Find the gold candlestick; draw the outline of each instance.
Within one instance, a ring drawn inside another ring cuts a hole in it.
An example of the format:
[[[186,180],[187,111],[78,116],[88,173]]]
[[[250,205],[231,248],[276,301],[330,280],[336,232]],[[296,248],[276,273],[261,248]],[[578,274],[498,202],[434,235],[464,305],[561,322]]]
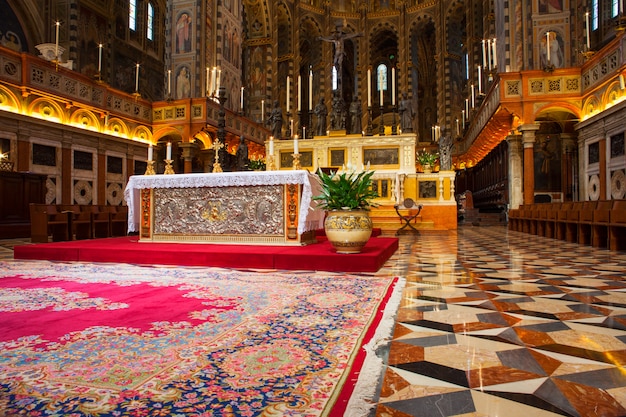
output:
[[[171,174],[175,174],[175,173],[172,167],[173,160],[169,159],[166,159],[165,162],[166,166],[165,167],[164,174],[168,175]]]
[[[275,159],[273,155],[268,155],[267,158],[266,171],[271,171],[276,170],[276,168]]]
[[[295,170],[299,170],[301,169],[300,158],[301,155],[298,153],[294,153],[293,155],[292,153],[293,161],[293,169]]]
[[[154,175],[156,174],[154,168],[155,161],[147,161],[147,167],[145,172],[144,175]]]

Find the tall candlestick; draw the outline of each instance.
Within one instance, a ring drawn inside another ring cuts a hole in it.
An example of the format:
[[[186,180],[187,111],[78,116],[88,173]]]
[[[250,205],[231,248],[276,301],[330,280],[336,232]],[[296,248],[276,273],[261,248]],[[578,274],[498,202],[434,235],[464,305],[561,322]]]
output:
[[[265,108],[264,101],[262,98],[261,103],[261,119],[262,123],[264,123],[265,117]]]
[[[217,72],[217,68],[215,67],[213,67],[212,71],[211,84],[210,93],[211,95],[215,95],[216,90]]]
[[[493,65],[488,69],[497,69],[497,51],[496,38],[493,38],[492,43],[493,53],[492,51],[493,61]]]
[[[472,110],[475,106],[475,91],[474,84],[471,84],[471,104]]]
[[[308,82],[309,88],[309,110],[313,110],[313,73],[311,69],[310,68],[309,74],[309,78]]]
[[[480,65],[478,65],[477,68],[478,89],[480,95],[482,92],[482,69]]]
[[[290,111],[290,76],[287,76],[286,83],[286,112],[289,113]]]
[[[468,116],[469,114],[469,100],[467,99],[465,99],[465,112]]]
[[[207,95],[211,95],[212,92],[211,89],[210,71],[208,66],[206,67],[206,71],[205,82]]]
[[[140,65],[138,62],[136,65],[136,69],[135,86],[135,91],[138,92],[139,80],[139,71]]]
[[[300,112],[301,110],[301,99],[302,95],[301,80],[301,75],[298,75],[298,79],[297,84],[298,92],[297,111]]]
[[[456,124],[457,136],[461,135],[460,134],[460,127],[459,120],[460,119],[456,118]]]
[[[466,111],[464,110],[462,110],[462,125],[464,129],[465,127]]]
[[[55,45],[55,58],[58,63],[59,61],[59,39],[60,23],[61,22],[57,21],[55,23],[56,28]]]
[[[294,120],[292,119],[290,119],[290,129],[293,135],[294,131]]]
[[[589,17],[589,12],[586,12],[585,15],[585,24],[586,38],[586,42],[587,50],[591,49],[590,48],[590,36]]]
[[[305,139],[307,138],[306,133],[306,126],[304,126],[302,127],[303,131],[303,138]]]
[[[383,92],[383,79],[382,72],[379,72],[379,83],[378,81],[379,89],[379,98],[380,106],[383,107],[383,97],[384,99]]]
[[[484,38],[482,41],[482,55],[483,65],[486,66],[487,64],[486,47],[485,43],[486,41]]]
[[[148,161],[153,161],[153,147],[151,143],[148,148]]]
[[[491,68],[492,54],[491,41],[489,38],[487,41],[487,67],[488,65],[490,69]]]
[[[240,108],[242,112],[244,109],[244,88],[242,85],[241,89],[240,100]]]
[[[221,69],[218,69],[217,72],[216,90],[216,96],[219,95],[219,91],[221,84]]]
[[[166,159],[168,160],[172,160],[172,146],[171,142],[168,142],[167,144]]]
[[[172,69],[168,70],[168,95],[172,94],[171,93],[171,70]]]
[[[396,84],[395,67],[392,67],[392,105],[395,105],[396,103]]]
[[[270,136],[269,147],[269,152],[271,156],[274,152],[274,145],[273,136]]]
[[[102,65],[102,55],[103,45],[101,42],[98,46],[99,51],[98,62],[98,73],[102,72],[101,71]]]
[[[371,107],[372,102],[371,95],[371,69],[368,69],[367,72],[367,91],[368,107]]]
[[[546,55],[548,63],[550,62],[550,32],[546,32]]]
[[[298,135],[294,135],[294,154],[298,154],[299,152],[298,139]]]

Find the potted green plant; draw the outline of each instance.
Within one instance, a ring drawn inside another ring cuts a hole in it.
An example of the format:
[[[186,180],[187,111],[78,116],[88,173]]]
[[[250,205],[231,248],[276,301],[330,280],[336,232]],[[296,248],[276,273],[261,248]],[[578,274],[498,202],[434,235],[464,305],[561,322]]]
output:
[[[417,161],[423,169],[425,173],[431,173],[433,167],[436,163],[439,157],[438,153],[426,151],[425,147],[423,150],[417,153]]]
[[[326,235],[331,243],[338,253],[359,253],[370,238],[372,230],[372,222],[369,216],[369,209],[378,205],[374,201],[378,196],[377,192],[372,188],[374,171],[363,170],[358,172],[354,171],[332,172],[328,174],[318,169],[317,173],[320,180],[321,188],[321,194],[314,196],[312,200],[317,201],[319,207],[327,211],[327,215],[324,224]]]

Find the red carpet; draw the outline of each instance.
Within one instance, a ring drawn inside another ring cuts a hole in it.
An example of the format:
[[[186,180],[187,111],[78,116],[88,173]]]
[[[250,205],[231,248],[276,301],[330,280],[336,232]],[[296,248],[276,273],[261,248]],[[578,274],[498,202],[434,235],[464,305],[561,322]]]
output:
[[[14,247],[14,259],[30,259],[58,261],[106,262],[126,263],[144,265],[154,265],[207,266],[233,268],[251,268],[297,270],[313,270],[337,272],[377,272],[398,248],[398,239],[391,237],[372,237],[360,254],[337,254],[324,237],[319,237],[317,244],[302,246],[264,246],[139,242],[137,236],[126,237],[24,245]]]

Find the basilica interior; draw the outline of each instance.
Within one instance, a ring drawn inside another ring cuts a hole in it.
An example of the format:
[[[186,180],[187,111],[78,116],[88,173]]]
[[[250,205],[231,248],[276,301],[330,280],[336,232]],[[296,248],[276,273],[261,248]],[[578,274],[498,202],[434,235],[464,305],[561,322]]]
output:
[[[171,167],[175,173],[213,173],[218,160],[224,171],[266,169],[276,143],[277,169],[293,169],[289,156],[298,142],[309,170],[366,164],[368,155],[381,159],[377,165],[381,208],[372,212],[375,227],[391,230],[387,211],[409,194],[402,186],[421,179],[449,178],[445,199],[422,194],[425,205],[439,205],[453,211],[424,210],[419,236],[401,237],[401,249],[381,273],[405,274],[409,282],[399,314],[376,416],[429,415],[414,410],[435,410],[442,415],[624,415],[626,380],[597,362],[609,363],[568,341],[539,359],[533,350],[538,342],[527,333],[514,340],[529,352],[497,351],[509,336],[485,328],[512,329],[516,324],[482,316],[476,307],[471,332],[507,366],[535,355],[535,361],[524,371],[543,375],[548,362],[571,363],[572,382],[584,380],[573,369],[581,363],[611,383],[595,383],[593,396],[602,391],[604,412],[591,414],[594,405],[569,391],[559,400],[550,400],[552,387],[522,384],[527,378],[489,376],[501,402],[491,402],[475,367],[469,390],[452,389],[464,367],[447,364],[436,369],[408,358],[415,347],[434,350],[446,331],[456,335],[459,350],[468,339],[465,319],[424,318],[446,304],[449,313],[482,303],[495,291],[504,298],[554,297],[554,289],[570,294],[569,279],[579,291],[593,292],[585,280],[598,268],[611,284],[607,291],[620,289],[623,270],[624,231],[623,200],[626,195],[626,153],[624,143],[626,108],[626,14],[622,0],[337,0],[333,2],[322,0],[0,0],[0,225],[0,239],[29,238],[28,203],[124,206],[123,191],[132,175],[143,175],[152,164],[157,175]],[[623,326],[615,311],[588,310],[589,299],[576,295],[574,314],[615,318],[578,327],[597,328],[621,341]],[[582,202],[607,206],[607,225],[567,219],[567,211],[587,209]],[[550,325],[536,324],[528,317],[546,317],[529,305],[520,309],[507,307],[535,335],[556,332]],[[534,279],[533,288],[497,289],[495,281],[517,275]],[[418,157],[423,152],[437,153],[440,158],[432,173],[424,173]],[[451,404],[446,411],[428,402],[434,392]],[[492,221],[500,228],[485,233],[475,228]],[[236,155],[243,143],[249,152],[243,165]],[[550,310],[551,325],[569,320]],[[457,284],[455,298],[440,289]],[[327,108],[322,119],[316,108],[322,102]],[[565,377],[550,374],[550,378],[557,386]],[[466,281],[468,274],[480,278],[477,285]],[[271,121],[272,114],[280,115],[281,125]],[[473,403],[473,412],[457,405]]]

